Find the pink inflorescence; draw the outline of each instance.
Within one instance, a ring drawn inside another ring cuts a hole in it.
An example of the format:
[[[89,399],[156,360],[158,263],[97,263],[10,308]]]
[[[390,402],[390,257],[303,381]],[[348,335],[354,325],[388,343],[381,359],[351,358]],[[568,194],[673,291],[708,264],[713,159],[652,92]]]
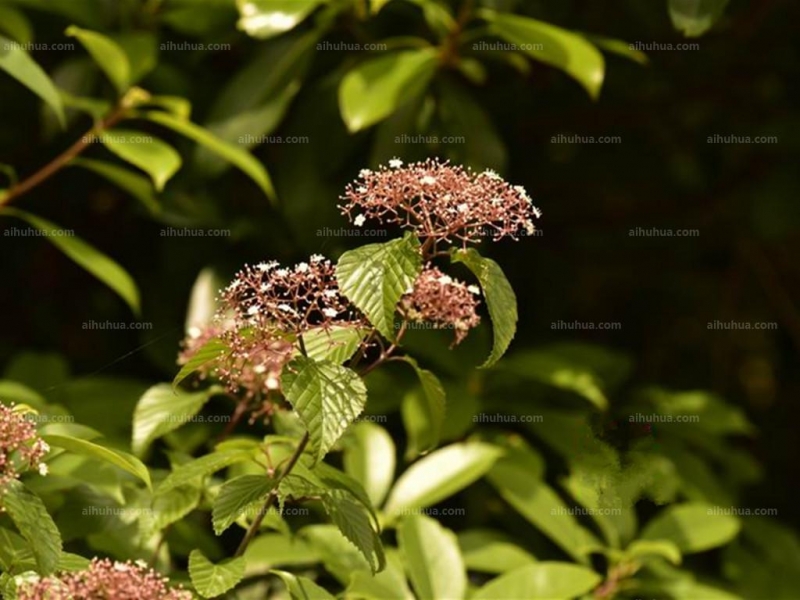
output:
[[[479,324],[480,318],[476,312],[479,301],[475,298],[480,293],[477,286],[467,285],[448,276],[435,267],[428,266],[418,277],[411,292],[401,298],[400,307],[406,319],[413,322],[428,322],[439,328],[452,328],[455,333],[454,345],[460,343],[472,328]]]
[[[363,169],[356,181],[348,185],[341,199],[347,202],[339,208],[359,228],[368,220],[396,224],[413,230],[419,238],[432,243],[460,241],[462,245],[480,242],[482,238],[489,237],[496,241],[505,237],[516,238],[534,233],[533,216],[540,217],[541,213],[534,205],[522,186],[512,186],[490,169],[479,173],[435,159],[430,159],[404,166],[400,159],[391,159],[388,167],[382,166],[376,171]]]
[[[108,559],[99,559],[95,558],[86,570],[64,573],[21,585],[17,596],[19,600],[192,600],[191,592],[177,588],[169,589],[167,578],[148,567],[143,561],[131,562],[113,562]]]
[[[21,472],[28,469],[37,469],[43,476],[47,471],[47,465],[41,461],[49,450],[49,446],[38,436],[34,422],[26,419],[24,415],[14,410],[13,406],[8,406],[0,403],[0,494],[11,480],[18,479]]]
[[[205,375],[214,375],[224,382],[232,393],[243,394],[250,399],[280,388],[280,375],[284,367],[297,352],[299,343],[297,337],[309,332],[330,332],[333,327],[363,327],[366,323],[363,317],[340,292],[335,277],[335,266],[321,255],[313,255],[308,262],[302,262],[291,268],[282,268],[275,262],[261,263],[254,266],[245,266],[222,292],[220,306],[213,324],[204,331],[195,332],[185,342],[179,362],[185,363],[207,342],[217,336],[229,348],[220,358],[205,365],[201,371]]]

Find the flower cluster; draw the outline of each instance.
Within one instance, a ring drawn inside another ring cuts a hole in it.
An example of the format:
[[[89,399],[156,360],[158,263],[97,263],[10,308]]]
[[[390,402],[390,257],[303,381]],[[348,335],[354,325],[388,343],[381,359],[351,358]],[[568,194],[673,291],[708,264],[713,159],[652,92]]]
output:
[[[239,328],[246,327],[260,330],[264,329],[286,334],[299,335],[309,330],[320,328],[327,331],[334,325],[352,325],[362,322],[362,318],[339,291],[335,276],[335,267],[330,261],[319,255],[312,255],[309,262],[301,262],[291,269],[279,267],[277,262],[260,263],[254,266],[247,266],[238,273],[233,281],[223,292],[221,318],[228,318],[232,316]]]
[[[541,212],[533,204],[524,187],[511,185],[490,169],[479,173],[432,159],[403,166],[402,160],[394,159],[376,171],[365,169],[361,171],[357,180],[347,186],[342,200],[347,202],[339,208],[359,228],[369,219],[413,229],[418,237],[431,243],[460,241],[462,245],[479,242],[483,237],[490,237],[495,241],[505,237],[516,239],[522,235],[531,235],[534,231],[532,216],[541,217]]]
[[[47,474],[47,466],[42,460],[49,450],[48,444],[38,437],[35,424],[11,406],[0,403],[0,494],[8,482],[18,478],[21,472],[28,469],[37,469],[41,475]]]
[[[477,286],[464,284],[443,273],[436,267],[428,266],[421,273],[415,283],[411,292],[401,297],[400,308],[405,318],[411,321],[432,323],[436,328],[452,328],[455,332],[455,339],[452,345],[457,345],[465,338],[470,329],[478,325],[481,319],[475,311],[479,303],[475,296],[481,294]]]
[[[233,394],[241,394],[250,399],[267,395],[270,391],[279,389],[281,371],[297,352],[297,337],[309,332],[330,332],[333,327],[345,326],[360,327],[366,324],[363,316],[355,310],[340,292],[335,279],[335,266],[321,255],[313,255],[308,262],[302,262],[292,268],[283,268],[273,262],[244,267],[222,293],[220,306],[213,324],[203,331],[195,331],[185,342],[179,362],[184,364],[211,339],[220,338],[229,350],[200,370],[204,376],[212,375],[222,380]]]
[[[57,577],[53,576],[29,582],[23,582],[18,589],[17,600],[192,600],[190,591],[168,587],[168,579],[150,568],[143,561],[129,562],[113,562],[108,559],[99,559],[95,558],[86,570],[64,573]]]

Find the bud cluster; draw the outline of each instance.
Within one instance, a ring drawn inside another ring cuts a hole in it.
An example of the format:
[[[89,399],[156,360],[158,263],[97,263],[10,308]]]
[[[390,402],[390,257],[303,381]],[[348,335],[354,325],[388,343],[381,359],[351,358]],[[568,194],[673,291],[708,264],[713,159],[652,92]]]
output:
[[[14,409],[13,405],[9,406],[0,403],[0,494],[8,482],[19,478],[20,473],[29,469],[37,469],[40,474],[45,475],[47,471],[47,466],[42,460],[49,450],[48,444],[38,436],[34,422],[25,418],[24,414]]]

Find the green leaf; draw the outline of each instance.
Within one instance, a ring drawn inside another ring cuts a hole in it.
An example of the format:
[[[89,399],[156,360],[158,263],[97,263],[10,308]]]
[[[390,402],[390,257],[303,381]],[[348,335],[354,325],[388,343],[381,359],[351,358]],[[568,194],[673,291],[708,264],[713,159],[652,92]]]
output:
[[[503,573],[526,565],[536,561],[535,557],[522,548],[515,544],[505,535],[497,531],[485,529],[471,529],[459,533],[458,540],[466,568],[470,570],[491,573]]]
[[[287,534],[275,533],[267,533],[255,537],[248,547],[244,555],[247,561],[247,566],[244,577],[249,577],[266,574],[273,568],[279,566],[303,566],[318,563],[320,559],[316,551],[304,540],[298,536],[291,536]]]
[[[577,561],[585,563],[588,554],[599,547],[597,540],[585,529],[577,521],[563,501],[552,488],[538,478],[540,474],[531,476],[532,466],[524,454],[511,452],[508,456],[499,460],[487,478],[505,500],[532,524],[552,540]]]
[[[723,14],[729,0],[669,0],[669,13],[673,26],[687,37],[699,37],[709,30]]]
[[[316,8],[329,0],[236,0],[240,16],[237,27],[252,37],[263,39],[278,35],[294,28],[301,22]]]
[[[0,6],[0,29],[12,37],[18,44],[27,45],[33,40],[33,30],[30,23],[24,14],[14,8],[7,6]],[[1,51],[5,52],[8,48],[4,45]],[[0,46],[5,42],[0,41]]]
[[[173,380],[172,387],[174,388],[190,375],[205,365],[220,358],[226,353],[230,351],[228,345],[218,338],[212,338],[200,347],[192,356],[181,368]]]
[[[575,598],[589,592],[602,581],[602,576],[587,568],[569,563],[549,562],[540,562],[513,570],[491,581],[471,596],[471,600],[496,600],[500,598],[524,598],[528,600],[546,600]]]
[[[246,512],[251,505],[262,503],[275,485],[274,480],[263,475],[244,475],[227,481],[221,488],[218,495],[213,504],[212,519],[215,535],[220,535]]]
[[[473,248],[465,250],[452,250],[452,262],[465,264],[479,280],[492,322],[494,342],[490,355],[481,367],[487,368],[493,365],[503,356],[514,337],[518,318],[516,297],[512,288],[499,265],[495,261],[483,257]]]
[[[465,567],[455,535],[451,531],[444,528],[435,520],[421,515],[415,515],[403,519],[398,527],[398,543],[408,568],[408,573],[417,596],[421,600],[458,599],[466,597],[467,581]]]
[[[338,261],[336,272],[337,280],[342,293],[366,315],[379,332],[389,339],[395,339],[394,318],[397,304],[401,297],[411,289],[422,268],[422,259],[417,238],[408,232],[402,239],[396,239],[385,243],[369,244],[344,253]]]
[[[132,450],[138,456],[142,456],[153,441],[178,428],[187,422],[200,411],[212,395],[218,390],[214,388],[193,393],[189,393],[174,389],[170,384],[158,384],[148,389],[140,399],[136,406],[133,416],[133,427]]]
[[[63,552],[60,559],[57,570],[69,572],[81,571],[89,568],[91,561],[87,558],[80,555],[67,552]]]
[[[404,424],[409,437],[409,446],[406,454],[406,458],[412,458],[420,453],[424,453],[438,446],[446,413],[446,393],[440,381],[431,371],[420,368],[418,364],[413,358],[407,356],[403,359],[414,368],[420,381],[421,393],[413,392],[405,397],[401,408]]]
[[[153,186],[147,178],[120,166],[108,162],[77,157],[70,161],[69,165],[81,167],[91,171],[103,177],[141,202],[152,215],[156,215],[161,211],[161,207],[153,192]]]
[[[288,572],[277,570],[270,571],[281,579],[294,600],[335,600],[335,597],[306,577],[295,575]]]
[[[166,493],[161,493],[153,496],[150,507],[150,513],[143,515],[140,519],[140,529],[145,537],[149,537],[182,519],[196,508],[201,500],[201,489],[194,485],[185,485],[174,488]]]
[[[488,444],[471,442],[450,445],[431,453],[414,464],[400,476],[391,492],[385,507],[386,514],[391,517],[397,517],[433,505],[466,487],[484,475],[501,455],[503,450]]]
[[[118,44],[106,36],[97,32],[79,28],[73,25],[67,28],[65,34],[70,37],[75,37],[86,49],[100,68],[114,85],[120,95],[129,88],[131,76],[131,68],[127,55]]]
[[[271,200],[275,200],[275,193],[269,175],[263,165],[248,152],[236,146],[218,138],[202,127],[188,120],[182,119],[166,112],[154,111],[147,111],[139,114],[143,118],[171,129],[192,140],[232,163],[250,177]]]
[[[673,542],[683,554],[700,552],[726,544],[737,536],[741,527],[740,521],[735,517],[719,513],[719,508],[709,504],[697,502],[671,506],[663,511],[649,522],[642,532],[641,540],[667,540]]]
[[[367,399],[366,386],[358,375],[353,371],[329,361],[316,361],[300,356],[290,363],[281,378],[285,396],[299,416],[310,436],[310,446],[316,460],[321,460],[349,426],[363,411]]]
[[[198,479],[218,471],[233,464],[250,460],[253,455],[251,450],[230,449],[211,453],[176,467],[173,471],[155,490],[155,494],[163,494],[179,486],[195,482]]]
[[[127,272],[115,262],[79,238],[63,235],[64,229],[51,222],[26,212],[10,207],[1,207],[0,214],[15,216],[26,221],[33,226],[48,234],[47,239],[71,259],[111,288],[128,304],[135,313],[139,314],[139,293],[135,283]]]
[[[100,138],[107,149],[124,160],[148,173],[158,191],[162,191],[167,182],[179,169],[182,163],[181,157],[176,150],[164,142],[150,135],[127,130],[114,129],[100,135]]]
[[[13,479],[5,485],[0,493],[0,505],[12,520],[22,536],[29,544],[36,562],[37,569],[41,575],[49,575],[55,570],[61,558],[62,546],[61,536],[58,529],[41,499],[21,483]]]
[[[211,562],[198,550],[194,550],[190,553],[188,568],[192,583],[199,594],[205,598],[212,598],[220,595],[233,588],[240,582],[244,575],[246,564],[244,557],[238,557],[215,564]]]
[[[382,503],[391,486],[394,477],[395,467],[395,447],[392,438],[382,427],[370,422],[360,422],[354,426],[345,446],[343,460],[346,473],[358,481],[365,489],[373,505],[378,506]]]
[[[426,88],[436,69],[437,51],[431,47],[383,54],[376,58],[368,59],[348,72],[342,80],[339,89],[339,102],[341,115],[348,129],[352,132],[360,131],[388,117],[396,110]]]
[[[69,452],[98,459],[112,464],[135,476],[142,481],[151,489],[152,485],[149,472],[146,466],[136,457],[124,452],[106,447],[76,437],[48,434],[41,437],[52,446],[61,448]]]
[[[323,504],[332,521],[346,538],[355,546],[368,562],[373,573],[380,571],[385,566],[385,558],[381,541],[376,531],[372,528],[369,513],[353,494],[348,491],[338,489],[331,490],[323,496]]]
[[[682,561],[682,555],[680,550],[672,541],[664,540],[635,540],[625,550],[624,556],[629,559],[640,559],[646,557],[657,557],[664,558],[675,565],[679,565]]]
[[[633,45],[621,40],[593,34],[584,34],[588,41],[605,51],[626,58],[644,66],[648,65],[649,61],[648,55],[639,50],[635,49]]]
[[[354,573],[361,572],[372,574],[372,569],[363,555],[341,532],[335,525],[324,524],[303,527],[299,532],[299,536],[307,541],[314,550],[320,557],[326,570],[345,586],[349,583]]]
[[[542,21],[510,14],[484,11],[484,15],[490,24],[490,31],[507,41],[523,49],[532,58],[562,70],[582,85],[593,99],[598,99],[604,79],[605,67],[603,56],[593,45],[580,35]]]
[[[408,586],[404,571],[404,567],[398,552],[392,548],[386,550],[386,559],[387,565],[384,570],[376,574],[364,571],[357,571],[353,573],[345,593],[345,598],[352,598],[362,600],[416,600]]]
[[[308,357],[314,360],[329,360],[340,365],[350,359],[359,347],[367,332],[364,330],[351,327],[341,327],[333,326],[327,331],[320,328],[312,329],[303,334],[303,340],[306,351]]]
[[[66,122],[61,97],[57,89],[49,77],[33,59],[19,46],[4,36],[0,36],[0,44],[4,49],[0,54],[0,68],[37,95],[54,111],[60,124],[63,128]]]

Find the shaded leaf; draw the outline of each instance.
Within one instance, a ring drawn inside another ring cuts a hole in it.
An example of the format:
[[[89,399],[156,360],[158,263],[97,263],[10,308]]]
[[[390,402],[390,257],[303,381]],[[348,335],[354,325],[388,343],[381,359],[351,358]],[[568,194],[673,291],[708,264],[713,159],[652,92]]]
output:
[[[107,149],[122,159],[148,173],[158,191],[162,191],[167,182],[179,169],[182,163],[181,157],[175,149],[161,140],[149,135],[143,135],[137,132],[126,130],[114,129],[101,135],[100,138]]]
[[[243,556],[223,561],[215,564],[210,561],[198,550],[193,550],[189,556],[189,563],[188,568],[192,583],[199,594],[205,598],[214,598],[235,587],[244,576],[246,562]]]
[[[407,565],[410,578],[419,600],[458,599],[464,597],[467,589],[467,580],[465,567],[455,535],[451,531],[444,528],[435,520],[421,515],[415,515],[403,519],[398,527],[398,543]]]
[[[43,575],[49,575],[55,570],[61,558],[62,548],[61,536],[57,527],[40,498],[18,481],[12,480],[4,485],[0,497],[0,505],[12,520],[22,536],[29,544],[37,566],[37,571]]]
[[[131,81],[131,67],[127,56],[120,46],[108,37],[95,31],[86,30],[73,25],[67,28],[65,34],[70,37],[74,37],[79,40],[89,53],[97,64],[113,84],[120,95],[126,91]]]

